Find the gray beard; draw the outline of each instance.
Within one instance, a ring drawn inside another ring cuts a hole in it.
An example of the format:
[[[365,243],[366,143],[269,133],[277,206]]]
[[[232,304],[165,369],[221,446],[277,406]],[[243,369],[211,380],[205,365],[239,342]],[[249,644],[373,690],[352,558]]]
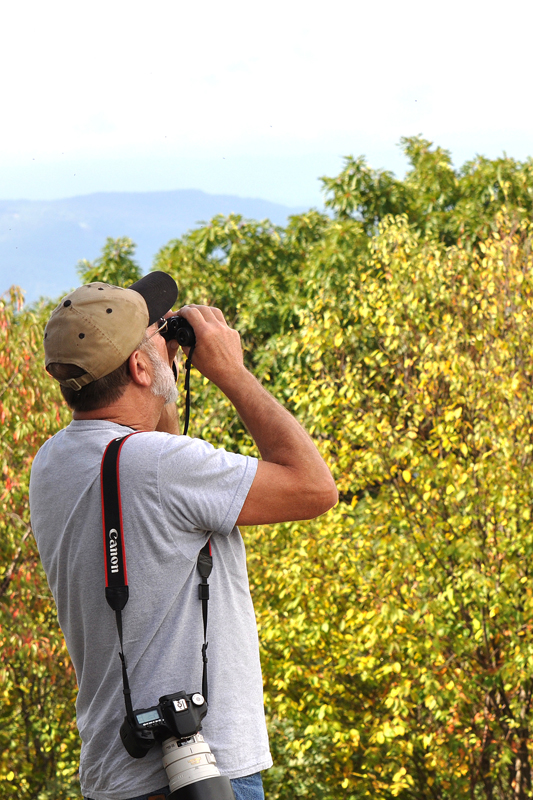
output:
[[[153,380],[150,389],[151,393],[155,396],[164,398],[165,405],[171,403],[175,403],[178,398],[178,391],[172,369],[168,364],[160,355],[152,341],[148,340],[141,345],[141,349],[147,354],[153,369]]]

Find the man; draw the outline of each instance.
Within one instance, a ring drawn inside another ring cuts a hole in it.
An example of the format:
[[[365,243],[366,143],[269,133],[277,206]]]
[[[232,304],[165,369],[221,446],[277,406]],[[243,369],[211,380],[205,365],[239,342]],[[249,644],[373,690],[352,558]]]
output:
[[[220,310],[203,306],[186,306],[176,313],[192,325],[196,338],[193,365],[225,393],[252,435],[261,456],[260,460],[214,448],[205,441],[179,435],[174,372],[178,344],[160,336],[160,317],[168,317],[177,297],[177,287],[170,275],[154,271],[127,289],[96,283],[75,289],[54,311],[45,330],[45,363],[73,411],[73,422],[45,443],[34,460],[30,486],[32,525],[78,682],[77,722],[82,742],[80,777],[83,796],[96,800],[164,797],[169,793],[159,745],[138,761],[128,756],[118,734],[125,713],[114,615],[105,600],[100,473],[102,456],[110,440],[141,430],[125,442],[120,457],[120,486],[130,600],[123,611],[124,647],[134,708],[150,708],[165,694],[200,691],[203,635],[197,555],[209,539],[213,558],[209,607],[209,709],[201,730],[217,760],[219,771],[230,778],[237,800],[255,800],[263,796],[259,772],[271,765],[262,701],[262,685],[255,620],[247,578],[244,545],[237,527],[311,518],[327,511],[338,499],[332,476],[306,432],[244,367],[239,334],[228,327]]]

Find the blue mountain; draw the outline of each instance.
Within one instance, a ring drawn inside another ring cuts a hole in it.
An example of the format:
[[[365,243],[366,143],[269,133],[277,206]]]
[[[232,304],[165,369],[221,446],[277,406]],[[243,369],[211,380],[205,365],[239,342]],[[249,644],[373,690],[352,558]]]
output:
[[[176,190],[178,191],[98,193],[51,201],[10,200],[0,201],[0,295],[15,283],[23,289],[28,303],[42,296],[57,298],[79,284],[75,266],[82,257],[92,261],[99,255],[107,237],[128,236],[137,244],[136,258],[143,272],[147,272],[157,251],[171,239],[180,237],[187,231],[219,214],[239,213],[246,218],[261,220],[267,218],[277,225],[285,225],[289,216],[303,212],[305,208],[292,208],[260,199],[208,194],[198,190]]]

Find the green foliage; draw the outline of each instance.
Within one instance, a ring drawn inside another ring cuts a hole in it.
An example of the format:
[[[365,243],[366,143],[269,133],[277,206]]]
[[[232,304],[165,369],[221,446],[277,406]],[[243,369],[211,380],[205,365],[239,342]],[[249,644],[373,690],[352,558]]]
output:
[[[436,238],[448,246],[457,243],[473,244],[492,232],[495,217],[504,207],[511,218],[518,220],[530,219],[533,212],[533,158],[521,163],[506,157],[492,160],[479,156],[468,162],[459,170],[453,169],[450,152],[439,147],[432,150],[432,143],[420,137],[403,137],[400,143],[411,166],[404,180],[397,179],[392,173],[369,168],[364,157],[346,157],[344,170],[335,178],[321,178],[327,195],[326,204],[339,219],[353,218],[361,220],[368,235],[374,234],[379,224],[389,215],[405,215],[414,230]]]
[[[285,228],[232,216],[218,218],[162,248],[153,265],[177,278],[183,301],[216,304],[242,333],[249,365],[310,431],[335,474],[342,500],[337,507],[319,520],[245,530],[250,576],[260,633],[267,714],[276,766],[264,776],[269,800],[285,797],[361,800],[522,800],[532,797],[530,759],[533,687],[533,593],[530,564],[533,554],[533,364],[532,161],[476,158],[456,171],[447,152],[418,137],[401,140],[411,166],[403,181],[351,157],[337,179],[323,179],[332,218],[314,211],[291,218]],[[67,421],[57,388],[44,375],[40,353],[45,308],[24,309],[15,293],[1,305],[0,406],[4,486],[0,514],[0,620],[3,651],[0,776],[2,797],[76,797],[77,744],[73,717],[74,682],[30,533],[27,504],[28,467],[39,444]],[[226,398],[194,374],[191,433],[245,453],[256,450]],[[82,270],[81,278],[127,284],[140,276],[132,271],[130,240],[107,240],[102,257]]]
[[[218,215],[206,225],[185,235],[182,240],[173,240],[156,255],[154,267],[172,274],[180,287],[186,286],[187,294],[183,301],[189,303],[202,303],[222,307],[230,325],[238,325],[245,338],[253,335],[253,342],[261,341],[292,323],[290,287],[305,255],[307,241],[317,235],[316,230],[323,218],[312,212],[305,220],[293,220],[291,231],[293,237],[288,247],[280,229],[267,220],[260,222],[245,220],[240,216],[233,214],[226,218]],[[299,248],[292,246],[300,237],[302,241]]]
[[[122,237],[115,239],[108,237],[102,251],[102,255],[93,262],[83,259],[78,262],[77,271],[83,284],[99,281],[119,286],[127,286],[141,278],[140,268],[133,258],[136,245],[127,237]]]

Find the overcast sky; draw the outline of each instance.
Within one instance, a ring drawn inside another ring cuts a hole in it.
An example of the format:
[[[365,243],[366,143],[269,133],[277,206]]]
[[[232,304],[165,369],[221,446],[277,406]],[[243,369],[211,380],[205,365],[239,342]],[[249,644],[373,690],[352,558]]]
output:
[[[366,155],[370,164],[403,174],[405,166],[397,144],[401,136],[419,134],[452,151],[457,166],[478,153],[497,158],[502,152],[521,160],[533,154],[533,137],[531,31],[533,3],[522,1],[450,0],[444,4],[418,0],[361,2],[274,0],[264,3],[237,0],[193,2],[97,0],[85,4],[74,0],[18,0],[3,6],[0,33],[1,114],[0,137],[0,199],[48,199],[100,191],[137,191],[195,188],[210,192],[259,197],[293,205],[320,204],[320,176],[339,173],[343,154]]]

